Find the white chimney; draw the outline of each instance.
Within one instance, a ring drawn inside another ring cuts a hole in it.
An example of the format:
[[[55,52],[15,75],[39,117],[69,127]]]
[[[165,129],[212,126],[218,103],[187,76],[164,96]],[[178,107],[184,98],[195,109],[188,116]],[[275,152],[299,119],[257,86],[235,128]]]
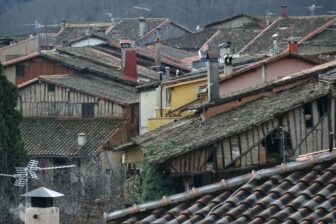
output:
[[[83,147],[86,143],[86,134],[84,133],[79,133],[78,136],[78,147]]]

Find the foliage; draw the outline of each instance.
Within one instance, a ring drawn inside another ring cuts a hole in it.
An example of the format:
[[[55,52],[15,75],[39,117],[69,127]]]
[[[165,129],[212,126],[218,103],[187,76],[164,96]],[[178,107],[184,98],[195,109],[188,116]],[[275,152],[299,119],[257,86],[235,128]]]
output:
[[[25,160],[26,156],[21,139],[19,128],[19,126],[21,119],[21,114],[15,110],[16,105],[18,96],[18,92],[16,86],[9,82],[3,73],[2,66],[0,63],[0,173],[11,174],[15,173],[15,167],[21,165]],[[5,212],[6,216],[5,217],[0,214],[0,224],[8,221],[9,216],[10,212],[9,211],[10,207],[8,202],[12,204],[18,200],[17,196],[14,191],[13,183],[13,179],[6,177],[1,177],[1,181],[0,192],[2,198],[2,202],[6,203],[0,203],[0,209]]]
[[[141,190],[141,199],[143,203],[147,201],[160,199],[164,196],[168,196],[177,193],[181,189],[182,185],[180,181],[175,180],[171,177],[169,177],[166,168],[166,164],[162,163],[161,164],[149,163],[148,159],[148,155],[150,155],[155,152],[157,146],[148,146],[145,150],[145,154],[142,166],[142,178],[143,180]],[[170,147],[173,147],[173,144],[170,144]]]

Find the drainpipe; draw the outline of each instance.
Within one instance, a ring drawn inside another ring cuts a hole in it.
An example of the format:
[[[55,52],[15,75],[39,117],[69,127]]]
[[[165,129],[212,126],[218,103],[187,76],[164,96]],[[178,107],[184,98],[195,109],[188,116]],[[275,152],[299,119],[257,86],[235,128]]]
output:
[[[264,63],[262,66],[262,81],[263,83],[267,81],[266,76],[266,66]]]
[[[332,152],[334,143],[333,141],[334,139],[334,134],[332,128],[332,121],[331,110],[332,98],[329,94],[328,99],[328,124],[329,140],[329,152]]]
[[[162,102],[163,98],[162,100],[163,96],[163,91],[162,84],[163,76],[162,78],[163,74],[163,73],[161,70],[159,73],[161,85],[160,83],[160,116],[162,119],[163,113],[163,108],[162,110],[163,104]]]

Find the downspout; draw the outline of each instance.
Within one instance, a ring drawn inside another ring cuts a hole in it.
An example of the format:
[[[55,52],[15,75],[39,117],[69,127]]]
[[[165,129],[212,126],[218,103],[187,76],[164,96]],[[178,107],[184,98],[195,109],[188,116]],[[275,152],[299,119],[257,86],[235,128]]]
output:
[[[159,73],[160,79],[160,83],[161,81],[160,86],[160,118],[162,118],[163,114],[163,109],[162,107],[163,105],[162,101],[163,99],[162,100],[163,96],[162,81],[163,79],[162,75],[163,77],[163,73],[161,70]]]

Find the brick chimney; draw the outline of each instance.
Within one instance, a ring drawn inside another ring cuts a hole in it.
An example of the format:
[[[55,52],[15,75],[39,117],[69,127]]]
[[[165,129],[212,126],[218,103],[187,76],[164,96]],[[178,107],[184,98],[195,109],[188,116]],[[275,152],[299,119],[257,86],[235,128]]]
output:
[[[288,12],[287,5],[282,5],[281,7],[280,16],[283,17],[288,17]]]
[[[139,36],[142,37],[146,32],[147,27],[146,26],[146,19],[144,17],[140,17],[139,20]]]
[[[291,53],[293,53],[298,54],[299,52],[299,46],[297,41],[289,41],[288,44],[288,51]]]
[[[121,48],[121,69],[124,73],[124,78],[128,80],[137,81],[138,77],[137,76],[137,69],[136,54],[136,50],[132,48],[131,47],[131,41],[127,40],[124,40],[120,42]]]
[[[207,70],[208,84],[207,82],[208,88],[208,101],[210,102],[214,102],[218,100],[219,98],[219,64],[218,60],[219,56],[220,56],[218,52],[208,52],[207,55],[208,62],[207,66]]]

